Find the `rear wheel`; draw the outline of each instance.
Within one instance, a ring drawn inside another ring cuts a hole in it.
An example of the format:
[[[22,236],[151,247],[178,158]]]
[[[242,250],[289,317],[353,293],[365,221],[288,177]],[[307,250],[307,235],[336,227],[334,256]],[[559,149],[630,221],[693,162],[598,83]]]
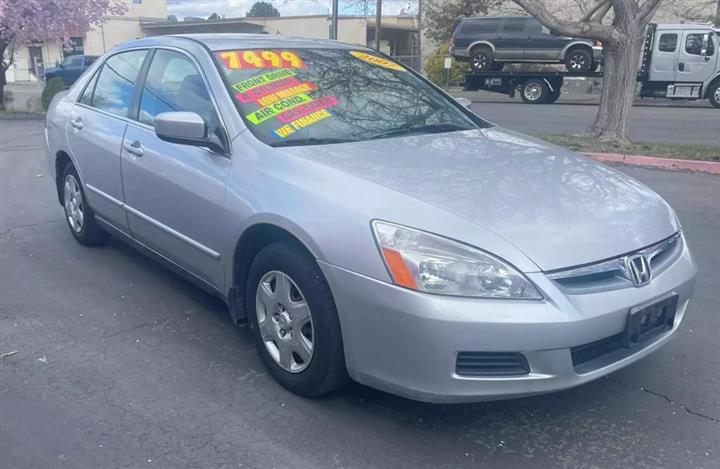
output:
[[[716,108],[720,108],[720,80],[718,80],[711,85],[709,91],[708,98],[711,104]]]
[[[492,51],[486,47],[481,47],[472,50],[470,63],[473,71],[487,71],[492,69],[494,62]]]
[[[96,220],[92,209],[87,202],[84,190],[77,172],[72,164],[67,164],[64,169],[62,177],[62,184],[61,191],[63,195],[62,199],[68,226],[72,234],[79,243],[86,246],[97,246],[102,244],[108,239],[108,233],[100,227]]]
[[[552,93],[547,83],[541,79],[528,79],[521,86],[521,99],[528,104],[542,104],[547,102]]]
[[[326,281],[314,258],[301,248],[285,243],[273,243],[262,249],[255,258],[250,269],[246,290],[248,300],[248,318],[253,329],[256,347],[263,362],[270,373],[282,386],[295,393],[307,397],[320,395],[334,390],[345,384],[348,379],[345,364],[340,325],[333,298]]]
[[[594,64],[592,54],[591,52],[584,48],[574,48],[576,49],[571,49],[566,53],[565,60],[565,64],[568,71],[577,73],[593,71]]]

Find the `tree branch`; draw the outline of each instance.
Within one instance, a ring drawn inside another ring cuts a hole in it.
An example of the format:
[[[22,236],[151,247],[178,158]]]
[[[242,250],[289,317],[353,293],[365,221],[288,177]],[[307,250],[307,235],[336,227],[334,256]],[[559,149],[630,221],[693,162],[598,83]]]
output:
[[[561,21],[555,16],[549,12],[545,6],[540,2],[536,0],[514,0],[512,1],[528,12],[532,16],[536,18],[539,22],[551,30],[564,35],[578,37],[582,37],[601,40],[610,43],[618,39],[620,32],[614,27],[597,22],[583,21],[576,23],[572,23]]]
[[[600,0],[588,10],[581,19],[580,22],[585,22],[589,21],[596,12],[602,7],[606,5],[610,5],[610,0]]]
[[[593,21],[600,22],[601,24],[604,18],[605,18],[612,7],[612,4],[608,1],[602,8],[598,10],[597,14],[593,17]]]
[[[650,20],[652,18],[659,7],[662,0],[645,0],[647,1],[643,4],[638,13],[638,18],[640,26],[645,26]]]

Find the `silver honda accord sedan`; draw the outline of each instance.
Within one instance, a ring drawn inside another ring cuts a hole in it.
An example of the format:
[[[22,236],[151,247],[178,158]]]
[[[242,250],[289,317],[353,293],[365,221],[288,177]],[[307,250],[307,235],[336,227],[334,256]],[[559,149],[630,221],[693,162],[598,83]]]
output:
[[[338,42],[249,35],[188,35],[139,39],[117,47],[96,62],[68,92],[55,98],[48,113],[46,132],[49,163],[72,236],[84,246],[98,246],[112,233],[225,300],[234,321],[249,320],[261,360],[278,383],[300,395],[315,396],[337,389],[351,379],[404,397],[433,402],[470,402],[545,393],[580,385],[631,364],[664,345],[679,328],[693,289],[696,268],[674,212],[655,192],[625,175],[560,148],[489,123],[402,64],[370,49]]]

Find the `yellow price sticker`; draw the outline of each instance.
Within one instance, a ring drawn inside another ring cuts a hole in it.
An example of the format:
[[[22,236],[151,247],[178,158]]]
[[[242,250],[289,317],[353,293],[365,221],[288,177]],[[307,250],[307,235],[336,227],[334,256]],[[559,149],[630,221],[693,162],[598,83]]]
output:
[[[358,51],[350,51],[351,55],[359,59],[374,65],[393,70],[398,71],[405,71],[405,68],[398,64],[392,61],[370,54]]]

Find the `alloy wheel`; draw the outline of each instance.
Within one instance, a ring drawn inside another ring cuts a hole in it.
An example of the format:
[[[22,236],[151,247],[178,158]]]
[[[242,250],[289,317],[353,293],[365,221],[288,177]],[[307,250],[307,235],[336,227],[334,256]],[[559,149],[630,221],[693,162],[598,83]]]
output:
[[[312,358],[314,347],[314,335],[311,311],[302,293],[295,282],[285,273],[278,271],[271,271],[264,275],[257,286],[256,295],[256,308],[257,322],[263,342],[269,354],[273,359],[283,370],[293,373],[298,373],[306,369]]]
[[[478,70],[482,70],[486,68],[487,64],[487,57],[481,54],[479,54],[474,57],[473,62],[473,68],[477,69]]]
[[[64,204],[66,216],[69,224],[72,230],[77,233],[82,231],[84,219],[84,207],[82,195],[79,184],[76,178],[73,174],[68,174],[65,179],[64,190]]]
[[[570,68],[574,70],[581,70],[585,69],[587,64],[585,56],[582,54],[573,54],[570,59]]]
[[[541,96],[543,92],[541,85],[536,83],[533,83],[526,86],[523,91],[524,95],[528,100],[533,101],[537,101]]]

